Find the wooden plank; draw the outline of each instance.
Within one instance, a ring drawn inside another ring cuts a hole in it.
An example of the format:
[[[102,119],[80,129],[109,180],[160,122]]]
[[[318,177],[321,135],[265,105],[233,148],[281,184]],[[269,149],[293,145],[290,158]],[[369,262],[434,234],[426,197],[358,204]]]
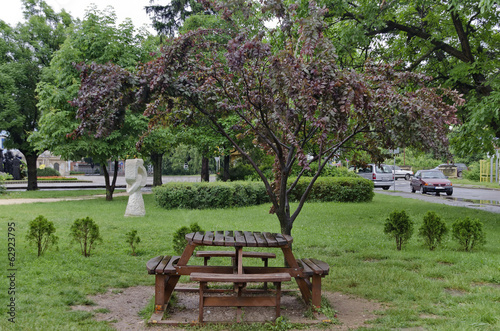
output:
[[[234,236],[233,231],[226,231],[225,234],[225,241],[224,246],[234,246],[235,240]]]
[[[192,241],[197,244],[203,244],[203,242],[204,232],[196,232],[194,236]]]
[[[287,240],[284,238],[282,234],[276,233],[275,232],[274,237],[275,237],[277,241],[279,246],[284,246],[288,244]]]
[[[314,274],[321,275],[323,274],[323,270],[311,261],[310,259],[305,258],[301,260],[303,261],[303,263],[310,267],[313,270]]]
[[[158,265],[155,270],[155,273],[162,274],[163,274],[164,270],[164,269],[167,265],[171,257],[172,256],[164,256],[162,260]]]
[[[191,232],[193,233],[189,233],[185,235],[185,238],[188,242],[193,240],[193,238],[195,234],[195,232]]]
[[[283,236],[285,239],[286,241],[287,239],[288,244],[292,244],[293,242],[293,238],[292,236],[283,234]]]
[[[310,260],[314,263],[320,268],[323,270],[323,275],[328,275],[329,273],[330,267],[326,262],[312,258]]]
[[[310,276],[314,274],[314,271],[305,263],[304,263],[302,259],[298,259],[300,260],[297,260],[298,265],[303,268],[303,273],[308,276]]]
[[[235,257],[235,251],[199,251],[197,252],[196,253],[196,257]],[[243,257],[256,258],[276,258],[276,254],[267,252],[259,252],[247,251],[243,251]]]
[[[176,274],[176,269],[174,265],[174,263],[177,264],[180,258],[180,256],[173,256],[168,263],[164,270],[164,273],[167,274]]]
[[[278,282],[289,281],[292,277],[287,273],[277,273],[249,274],[228,274],[212,273],[208,273],[194,272],[196,273],[191,273],[190,278],[192,281],[209,282],[231,282],[235,283],[244,282]]]
[[[146,263],[146,267],[148,271],[148,274],[154,274],[157,267],[160,262],[162,261],[163,257],[164,256],[158,256],[156,257],[151,259]]]
[[[241,231],[235,231],[234,233],[235,241],[234,245],[237,246],[246,246],[246,241],[244,235]]]
[[[272,296],[268,296],[264,297],[263,296],[251,297],[244,296],[238,297],[230,297],[226,296],[222,297],[214,297],[207,297],[203,298],[205,307],[247,307],[272,307],[276,306],[276,297]]]
[[[216,231],[214,238],[214,245],[219,246],[223,246],[224,244],[224,232],[222,231]]]
[[[254,232],[254,236],[256,240],[257,244],[257,246],[261,247],[265,247],[267,246],[267,242],[262,234],[263,233],[258,232]]]
[[[267,242],[267,246],[272,247],[277,247],[278,245],[278,243],[274,236],[270,233],[268,232],[264,232],[262,233]]]
[[[256,239],[255,238],[253,234],[253,232],[245,231],[243,233],[248,247],[256,247],[257,245]]]
[[[211,231],[207,231],[204,236],[203,240],[203,244],[205,245],[209,245],[209,246],[213,245],[214,235],[215,234]]]

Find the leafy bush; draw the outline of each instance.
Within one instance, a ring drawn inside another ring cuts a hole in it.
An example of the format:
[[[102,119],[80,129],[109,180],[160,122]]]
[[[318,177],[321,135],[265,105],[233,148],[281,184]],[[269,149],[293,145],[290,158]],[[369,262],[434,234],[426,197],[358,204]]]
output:
[[[430,250],[434,250],[441,242],[443,237],[448,231],[446,225],[436,213],[432,211],[426,213],[423,219],[423,223],[419,230],[419,235],[423,238],[426,245]]]
[[[462,174],[464,178],[469,180],[476,181],[480,181],[480,166],[479,162],[475,162],[468,167],[470,169],[468,170],[464,170]]]
[[[91,218],[87,217],[86,218],[78,219],[74,222],[70,229],[72,238],[80,244],[81,252],[85,257],[89,257],[91,251],[96,243],[102,241],[102,239],[99,233],[99,226]]]
[[[190,183],[172,182],[153,189],[156,202],[159,206],[167,209],[178,208],[198,209],[215,208],[224,208],[238,206],[247,206],[265,203],[269,201],[263,183],[255,182],[242,182],[232,182]]]
[[[398,251],[401,250],[403,245],[410,239],[413,233],[413,222],[409,217],[404,210],[400,211],[394,210],[389,216],[386,221],[383,232],[395,238]]]
[[[43,169],[39,168],[37,170],[37,176],[43,177],[46,176],[61,176],[59,172],[56,170],[50,167],[44,167]]]
[[[131,230],[125,234],[126,236],[126,241],[131,247],[132,251],[132,255],[136,255],[135,249],[140,242],[140,238],[137,234],[137,230]]]
[[[0,182],[3,181],[8,180],[12,180],[13,178],[13,176],[12,175],[8,173],[0,172]]]
[[[176,230],[173,236],[173,248],[177,255],[178,254],[182,254],[186,245],[186,242],[185,235],[189,233],[196,232],[201,232],[203,231],[200,226],[196,223],[192,223],[191,222],[190,227],[184,226]]]
[[[37,256],[41,256],[45,252],[48,247],[57,243],[58,237],[54,235],[56,230],[53,222],[48,221],[44,216],[40,215],[29,223],[29,228],[27,236],[26,235],[27,240],[36,245],[37,249]]]
[[[459,219],[455,221],[452,225],[452,232],[453,238],[457,240],[462,247],[463,247],[465,251],[471,251],[475,247],[483,244],[486,242],[485,237],[483,230],[483,224],[477,219],[473,219],[471,220],[468,216],[464,219]]]
[[[327,201],[346,202],[367,202],[372,200],[374,195],[373,190],[373,182],[355,175],[357,177],[319,177],[315,183],[308,197],[308,201],[329,202]],[[289,196],[290,201],[296,201],[300,199],[312,179],[311,177],[301,177],[296,187],[292,191]],[[294,182],[294,178],[290,178],[290,183]]]
[[[221,208],[256,205],[270,202],[263,182],[255,182],[237,181],[235,182],[187,183],[168,183],[159,187],[153,188],[156,202],[159,206],[167,209],[178,208],[196,209]],[[314,201],[362,202],[371,201],[374,195],[372,181],[357,177],[353,178],[319,177],[309,195],[308,201]],[[302,177],[297,185],[289,196],[290,202],[300,199],[311,179],[310,177]],[[295,179],[291,178],[290,183]]]

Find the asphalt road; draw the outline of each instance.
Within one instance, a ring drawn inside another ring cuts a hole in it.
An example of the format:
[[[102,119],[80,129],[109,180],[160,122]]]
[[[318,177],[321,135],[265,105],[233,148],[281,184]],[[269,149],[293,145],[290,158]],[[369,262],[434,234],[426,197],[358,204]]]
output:
[[[498,190],[462,187],[460,186],[455,186],[452,197],[445,194],[438,196],[434,193],[422,194],[418,191],[415,193],[411,193],[410,186],[410,182],[403,179],[400,179],[395,182],[396,183],[395,187],[393,186],[387,191],[380,189],[375,189],[376,192],[385,194],[398,195],[407,198],[411,198],[418,199],[434,203],[440,203],[449,205],[480,209],[496,213],[500,213],[500,185]]]

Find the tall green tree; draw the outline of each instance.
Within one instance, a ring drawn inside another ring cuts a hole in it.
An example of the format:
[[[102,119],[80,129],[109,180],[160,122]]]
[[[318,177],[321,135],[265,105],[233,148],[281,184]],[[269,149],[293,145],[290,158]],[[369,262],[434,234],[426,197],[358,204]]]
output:
[[[49,66],[53,53],[57,51],[66,38],[66,29],[72,22],[70,15],[65,12],[57,13],[43,0],[23,0],[25,21],[12,28],[0,19],[0,131],[4,130],[9,134],[5,144],[7,148],[15,148],[21,151],[26,158],[28,171],[28,190],[37,190],[36,163],[39,153],[32,143],[28,140],[29,136],[39,128],[40,110],[37,105],[36,94],[36,85],[41,79],[43,69]]]
[[[155,0],[150,0],[150,5],[145,7],[146,13],[149,14],[153,24],[153,28],[161,35],[164,35],[170,37],[174,36],[187,18],[194,14],[199,14],[204,12],[204,8],[201,2],[194,0],[170,0],[168,4],[163,5],[157,4]]]
[[[142,115],[126,113],[124,108],[122,115],[123,125],[113,127],[113,133],[105,138],[98,138],[89,136],[75,137],[70,135],[80,123],[80,119],[76,118],[76,108],[72,106],[71,102],[76,96],[81,82],[79,64],[87,62],[97,63],[124,68],[133,71],[137,64],[147,60],[151,51],[156,50],[156,40],[149,35],[145,30],[136,31],[131,20],[127,20],[119,25],[116,24],[116,15],[110,6],[101,12],[94,6],[87,11],[83,21],[74,25],[66,40],[43,73],[43,80],[38,84],[39,102],[38,106],[42,111],[42,116],[40,120],[40,128],[32,138],[40,150],[48,149],[66,159],[78,160],[84,157],[89,157],[102,165],[105,176],[107,199],[111,201],[115,186],[119,159],[123,160],[129,155],[138,154],[135,150],[135,145],[142,133],[148,127]],[[111,159],[114,177],[110,178],[107,163]]]
[[[325,32],[335,45],[339,55],[338,62],[341,66],[361,69],[367,60],[399,63],[398,70],[425,74],[433,77],[433,86],[446,86],[457,90],[462,93],[467,102],[459,111],[458,116],[463,125],[454,127],[453,141],[455,149],[460,154],[469,154],[475,150],[492,151],[494,141],[500,138],[500,19],[498,2],[487,0],[419,0],[403,1],[395,0],[367,1],[325,0],[320,2],[328,8],[326,19],[329,25]],[[303,3],[300,10],[302,15],[307,15],[307,6]]]

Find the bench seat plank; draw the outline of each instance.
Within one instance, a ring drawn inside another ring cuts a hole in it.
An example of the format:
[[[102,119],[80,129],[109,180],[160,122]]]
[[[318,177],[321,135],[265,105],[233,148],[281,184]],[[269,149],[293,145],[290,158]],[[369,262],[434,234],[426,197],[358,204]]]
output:
[[[148,274],[154,274],[156,269],[159,264],[163,259],[164,256],[158,256],[154,258],[153,258],[148,261],[146,265],[148,272]]]
[[[280,273],[258,274],[229,274],[207,273],[191,273],[190,277],[192,281],[207,282],[231,282],[235,283],[242,282],[277,282],[290,281],[291,277],[288,273]]]
[[[158,265],[155,270],[155,273],[159,274],[163,274],[164,272],[164,270],[171,258],[171,256],[164,256],[160,263]]]

